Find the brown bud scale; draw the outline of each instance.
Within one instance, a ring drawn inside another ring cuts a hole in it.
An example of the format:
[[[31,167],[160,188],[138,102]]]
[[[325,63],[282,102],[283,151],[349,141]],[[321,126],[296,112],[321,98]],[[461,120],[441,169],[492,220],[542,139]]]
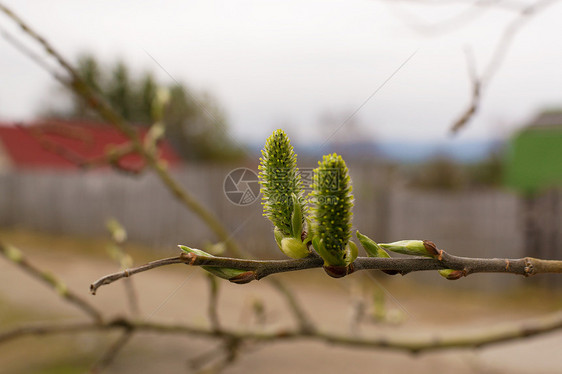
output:
[[[331,265],[325,266],[323,267],[325,272],[330,276],[334,278],[341,278],[345,276],[354,272],[354,268],[353,264],[351,264],[347,266],[337,266]]]
[[[230,282],[237,284],[245,284],[250,282],[256,279],[255,275],[256,275],[254,271],[247,271],[229,279]]]

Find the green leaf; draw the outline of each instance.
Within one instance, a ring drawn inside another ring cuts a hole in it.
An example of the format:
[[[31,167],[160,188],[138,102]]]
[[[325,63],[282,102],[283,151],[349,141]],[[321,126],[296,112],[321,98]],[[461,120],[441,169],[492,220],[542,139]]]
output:
[[[356,231],[356,235],[360,243],[367,253],[369,257],[373,257],[390,258],[390,255],[383,249],[374,241],[368,237],[362,234],[358,231]]]
[[[292,258],[297,259],[307,257],[310,253],[305,243],[302,242],[300,238],[287,237],[281,240],[281,248],[285,255]]]
[[[297,196],[294,193],[291,195],[293,203],[293,208],[291,220],[292,224],[292,229],[293,237],[297,239],[302,240],[301,238],[303,230],[303,218],[301,205]]]
[[[347,262],[349,263],[353,263],[358,256],[358,248],[354,242],[350,241],[348,244],[347,249],[348,247],[348,252],[346,258]]]

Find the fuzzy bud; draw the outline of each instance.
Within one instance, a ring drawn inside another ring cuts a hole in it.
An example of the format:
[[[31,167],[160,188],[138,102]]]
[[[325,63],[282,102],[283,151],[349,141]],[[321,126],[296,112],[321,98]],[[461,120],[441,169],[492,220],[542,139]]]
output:
[[[312,196],[314,217],[313,231],[315,236],[312,242],[314,248],[323,259],[325,267],[347,267],[357,258],[357,246],[348,244],[351,234],[351,223],[353,200],[351,182],[345,162],[340,156],[335,154],[325,155],[319,165],[314,171]]]

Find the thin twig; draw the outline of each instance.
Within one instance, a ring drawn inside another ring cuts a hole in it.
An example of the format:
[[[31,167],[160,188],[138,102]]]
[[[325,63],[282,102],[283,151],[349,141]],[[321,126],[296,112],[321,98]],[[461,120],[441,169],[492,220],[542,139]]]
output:
[[[211,324],[211,328],[215,331],[221,331],[221,326],[218,314],[218,304],[219,284],[218,279],[212,274],[208,273],[207,276],[209,288],[209,294],[208,311],[209,319]]]
[[[315,329],[315,325],[296,298],[296,295],[282,282],[276,278],[271,278],[270,284],[280,292],[285,298],[289,307],[293,313],[292,313],[298,323],[299,329],[303,334],[307,334],[312,333]]]
[[[52,323],[34,324],[28,324],[24,326],[14,328],[0,332],[0,344],[21,338],[27,336],[36,336],[60,334],[65,334],[87,332],[103,329],[105,325],[97,323],[89,323],[79,323],[63,324],[61,325]]]
[[[102,320],[102,316],[100,312],[88,302],[69,289],[64,283],[51,273],[38,268],[26,259],[20,250],[12,246],[0,242],[0,253],[7,259],[18,266],[26,272],[36,278],[40,280],[58,293],[64,300],[77,307],[82,311],[98,322]]]
[[[227,231],[214,214],[201,204],[199,200],[185,190],[181,186],[169,173],[164,163],[158,159],[158,156],[147,150],[143,145],[139,135],[133,126],[124,119],[120,114],[116,112],[104,98],[97,93],[82,79],[80,75],[72,66],[52,45],[5,5],[0,4],[0,10],[16,23],[29,36],[35,40],[42,46],[46,53],[55,59],[68,74],[71,79],[66,79],[57,74],[52,76],[81,97],[103,118],[130,139],[132,146],[145,160],[148,166],[156,171],[161,180],[177,199],[193,212],[201,218],[220,240],[224,242],[233,255],[241,256],[239,250]]]
[[[491,56],[485,69],[479,76],[476,74],[471,74],[471,80],[472,84],[471,91],[471,96],[469,104],[461,113],[451,126],[450,132],[454,134],[461,130],[465,125],[469,123],[477,112],[479,108],[484,88],[488,86],[503,62],[516,35],[527,22],[535,15],[558,0],[539,0],[518,10],[518,16],[505,28]],[[469,68],[471,68],[469,59]]]
[[[111,365],[117,356],[123,349],[133,336],[133,330],[125,330],[117,340],[112,344],[108,347],[102,356],[92,367],[89,372],[91,374],[97,374],[102,372],[106,368]]]
[[[181,263],[186,263],[186,259],[183,254],[177,257],[168,258],[156,260],[132,269],[127,269],[105,276],[92,284],[90,287],[90,292],[95,295],[96,291],[100,286],[113,283],[113,282],[122,278],[125,278],[135,274],[153,269],[162,266]]]
[[[73,67],[42,37],[28,26],[24,21],[5,6],[0,3],[0,10],[17,23],[25,33],[42,45],[47,54],[55,58],[71,77],[70,81],[57,74],[52,74],[54,78],[66,86],[76,94],[81,97],[103,118],[128,137],[134,150],[143,156],[148,166],[156,172],[163,183],[178,201],[198,216],[215,234],[225,244],[232,255],[239,257],[245,257],[232,237],[212,212],[210,211],[185,189],[171,176],[165,164],[157,156],[144,147],[137,133],[131,125],[124,120],[122,116],[118,113],[84,81]],[[306,314],[298,304],[295,297],[287,290],[282,290],[274,283],[275,287],[285,299],[293,315],[298,319]],[[32,58],[36,63],[41,61]]]

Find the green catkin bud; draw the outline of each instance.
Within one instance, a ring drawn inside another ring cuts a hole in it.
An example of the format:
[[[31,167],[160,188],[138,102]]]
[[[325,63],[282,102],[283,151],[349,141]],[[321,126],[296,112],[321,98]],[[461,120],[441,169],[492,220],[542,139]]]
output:
[[[300,176],[296,164],[296,155],[286,134],[281,130],[276,130],[267,140],[260,159],[259,173],[264,214],[285,236],[293,236],[292,222],[293,202],[293,195],[299,198],[299,204],[302,216],[305,211],[305,205],[301,198],[303,193]],[[304,217],[301,218],[301,225],[304,225]]]
[[[280,249],[288,256],[294,258],[302,258],[310,255],[307,247],[302,241],[302,235],[304,231],[306,219],[306,207],[303,197],[303,188],[296,164],[296,155],[286,134],[281,130],[276,130],[267,140],[260,159],[259,172],[264,214],[273,224],[275,239]],[[284,238],[292,238],[300,240],[300,244],[295,241],[286,242],[286,246],[281,244]]]
[[[323,160],[319,162],[319,167],[314,170],[312,200],[314,205],[313,212],[314,219],[313,228],[314,235],[313,244],[314,248],[324,260],[324,266],[330,276],[343,276],[350,272],[349,266],[353,263],[357,255],[356,245],[349,245],[351,233],[351,210],[353,203],[352,189],[347,167],[340,155],[334,154],[323,156]],[[346,268],[345,272],[339,270],[329,273],[327,267]]]
[[[246,270],[242,270],[229,268],[224,268],[208,266],[200,266],[205,270],[210,273],[220,278],[229,280],[235,283],[247,283],[245,282],[239,282],[238,280],[243,278],[248,279],[250,278],[243,276],[251,272]],[[182,245],[177,245],[181,250],[187,253],[193,253],[198,256],[216,257],[208,253],[198,249],[192,248]]]

